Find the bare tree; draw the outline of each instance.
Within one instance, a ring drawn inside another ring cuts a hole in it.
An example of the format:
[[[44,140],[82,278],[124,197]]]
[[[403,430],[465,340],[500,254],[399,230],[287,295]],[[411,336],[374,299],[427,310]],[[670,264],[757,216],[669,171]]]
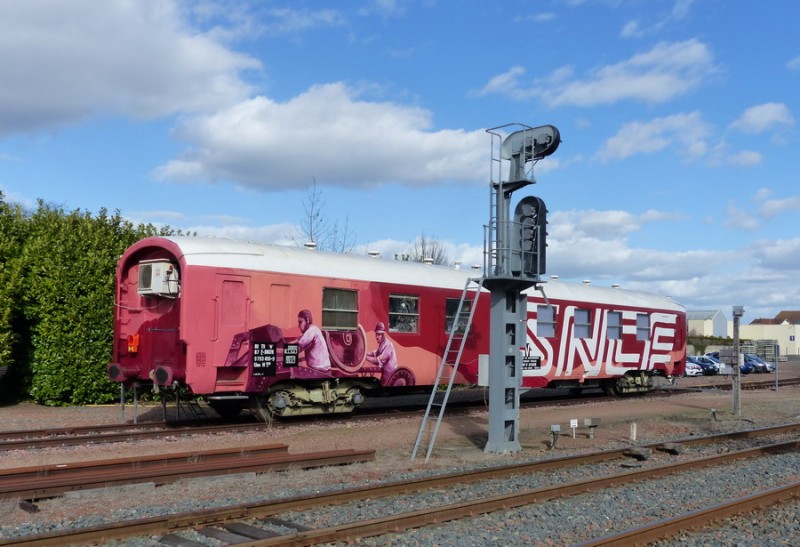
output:
[[[305,216],[301,219],[300,226],[302,241],[294,241],[300,245],[310,242],[315,243],[319,249],[325,244],[326,234],[328,230],[327,223],[327,219],[323,216],[322,212],[324,205],[322,198],[322,192],[317,185],[316,179],[314,179],[311,185],[306,187],[307,194],[303,204]]]
[[[349,216],[346,215],[341,228],[338,220],[334,222],[333,227],[330,232],[330,250],[341,253],[351,253],[355,246],[356,237],[354,232],[350,229],[349,220]]]
[[[446,265],[451,262],[442,243],[435,237],[428,237],[424,232],[418,236],[410,247],[408,252],[409,260],[418,262],[422,262],[428,259],[432,260],[433,264],[442,265]]]
[[[344,253],[351,253],[355,245],[355,235],[350,228],[347,215],[341,228],[338,220],[331,225],[329,220],[324,213],[325,202],[322,198],[322,191],[317,184],[315,178],[311,185],[307,186],[307,194],[303,204],[305,216],[300,223],[300,227],[302,242],[293,237],[296,244],[303,245],[308,242],[313,242],[318,249]]]

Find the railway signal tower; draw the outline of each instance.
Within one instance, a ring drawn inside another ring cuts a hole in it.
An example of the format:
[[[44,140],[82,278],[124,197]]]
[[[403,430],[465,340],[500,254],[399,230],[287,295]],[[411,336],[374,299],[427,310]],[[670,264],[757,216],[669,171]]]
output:
[[[488,453],[519,452],[519,397],[523,366],[535,366],[535,363],[523,363],[523,351],[527,338],[527,299],[523,291],[533,286],[541,291],[546,267],[546,209],[543,199],[533,196],[521,198],[511,216],[511,198],[513,193],[536,182],[533,173],[533,166],[541,159],[555,152],[561,142],[558,129],[551,125],[532,127],[517,122],[486,130],[491,136],[490,201],[490,220],[485,228],[484,247],[484,284],[490,290],[490,347],[488,372],[489,386],[489,436],[484,451]],[[508,175],[504,180],[506,165]]]

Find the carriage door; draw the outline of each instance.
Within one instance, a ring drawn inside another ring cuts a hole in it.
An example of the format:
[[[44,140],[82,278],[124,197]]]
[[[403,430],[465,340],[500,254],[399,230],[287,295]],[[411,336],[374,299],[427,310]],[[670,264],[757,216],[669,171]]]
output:
[[[213,364],[218,367],[224,365],[234,339],[237,335],[249,330],[250,296],[250,278],[246,276],[226,275],[217,275],[215,285],[215,312],[214,347]]]

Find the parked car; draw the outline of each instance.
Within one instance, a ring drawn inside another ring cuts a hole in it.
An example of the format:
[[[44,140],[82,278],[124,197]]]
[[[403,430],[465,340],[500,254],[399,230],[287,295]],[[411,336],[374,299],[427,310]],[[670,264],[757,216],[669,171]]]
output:
[[[703,376],[703,368],[698,364],[690,360],[690,357],[687,357],[687,359],[685,367],[684,376]]]
[[[714,375],[719,372],[719,368],[717,364],[712,360],[704,356],[687,356],[687,363],[691,362],[692,363],[699,365],[702,369],[704,375]]]
[[[775,364],[767,362],[756,355],[752,354],[745,354],[745,361],[750,362],[753,366],[756,372],[763,373],[772,372],[775,368]]]
[[[740,366],[740,370],[742,374],[749,374],[754,372],[755,368],[752,363],[745,359],[744,363]],[[722,364],[720,357],[719,352],[710,352],[706,353],[704,357],[710,358],[718,364],[718,366]]]

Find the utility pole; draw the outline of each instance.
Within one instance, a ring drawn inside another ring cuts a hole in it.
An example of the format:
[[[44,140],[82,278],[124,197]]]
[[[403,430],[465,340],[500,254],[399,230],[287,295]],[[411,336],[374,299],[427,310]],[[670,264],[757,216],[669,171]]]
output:
[[[733,306],[733,351],[736,364],[733,376],[733,413],[737,416],[741,416],[741,368],[742,362],[740,350],[739,330],[741,316],[742,318],[745,309],[741,306]]]

